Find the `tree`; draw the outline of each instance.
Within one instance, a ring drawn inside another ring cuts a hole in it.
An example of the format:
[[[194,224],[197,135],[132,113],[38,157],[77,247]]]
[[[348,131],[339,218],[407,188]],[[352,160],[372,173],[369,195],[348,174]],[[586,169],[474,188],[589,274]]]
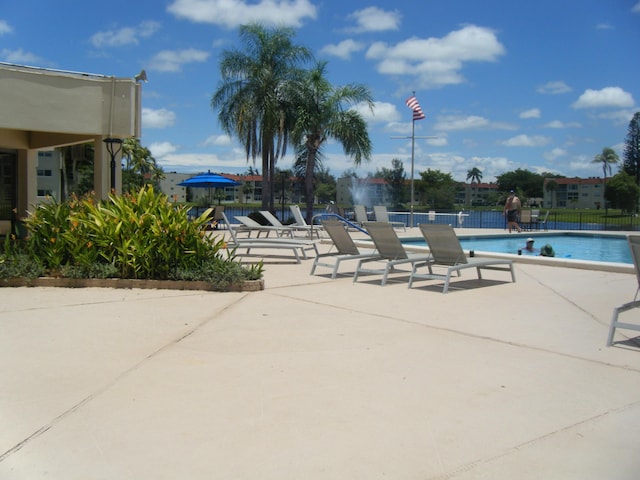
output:
[[[449,209],[453,208],[455,201],[455,195],[457,183],[449,173],[444,173],[438,170],[427,169],[425,172],[420,172],[421,180],[417,183],[416,187],[419,197],[420,204],[427,205],[432,208],[445,209]]]
[[[519,196],[525,197],[520,200],[524,202],[526,198],[543,196],[543,184],[545,176],[547,177],[550,175],[543,175],[531,172],[525,169],[517,169],[514,171],[506,172],[500,175],[496,176],[499,189],[499,191],[506,194],[511,189],[518,191]]]
[[[625,140],[625,146],[623,160],[623,170],[628,174],[634,177],[636,184],[640,186],[640,112],[636,112],[629,124],[627,136]]]
[[[640,196],[640,188],[635,182],[635,178],[623,171],[613,176],[609,181],[605,193],[605,200],[610,203],[613,208],[618,208],[628,212],[635,212]]]
[[[375,178],[383,178],[389,186],[392,202],[394,206],[398,205],[403,202],[404,198],[406,179],[406,173],[404,169],[402,161],[394,158],[392,161],[392,167],[391,169],[384,167],[380,170],[376,171]]]
[[[94,189],[93,175],[94,173],[94,146],[92,142],[90,143],[77,144],[60,148],[60,153],[62,160],[62,200],[66,199],[71,193],[80,196],[90,192]]]
[[[601,163],[603,171],[603,187],[605,200],[608,198],[606,193],[607,187],[607,173],[611,174],[611,165],[617,163],[619,159],[617,155],[614,150],[608,147],[605,147],[600,154],[596,155],[591,163]],[[605,212],[607,209],[608,203],[605,202]]]
[[[301,77],[300,65],[311,59],[312,55],[306,47],[295,45],[292,41],[295,32],[291,29],[282,27],[269,29],[257,24],[240,26],[240,37],[245,51],[236,50],[224,51],[220,66],[221,84],[212,97],[211,108],[219,109],[218,120],[226,133],[236,136],[245,148],[246,157],[255,161],[260,154],[262,162],[262,209],[274,211],[274,183],[275,165],[278,159],[285,154],[291,127],[293,123],[292,108],[284,93],[293,90],[286,85]]]
[[[618,156],[613,149],[609,147],[605,147],[600,154],[596,155],[591,163],[601,163],[603,172],[603,183],[606,187],[607,172],[611,176],[611,165],[617,163],[619,159]]]
[[[325,76],[326,62],[318,62],[315,67],[306,73],[302,82],[294,87],[291,96],[295,98],[293,103],[296,107],[294,127],[291,134],[292,142],[296,147],[297,157],[306,159],[305,183],[306,217],[307,222],[311,222],[313,215],[314,187],[314,171],[317,158],[327,140],[332,139],[341,144],[345,154],[353,159],[354,165],[359,165],[363,159],[368,160],[371,154],[371,145],[366,122],[359,113],[347,108],[361,102],[366,102],[372,109],[373,101],[367,87],[357,84],[352,84],[340,87],[333,87]]]
[[[122,157],[125,163],[122,173],[122,187],[123,192],[131,192],[139,190],[143,186],[150,183],[157,189],[159,181],[165,176],[163,170],[157,164],[149,149],[141,145],[139,139],[135,138],[128,138],[123,141],[122,152]]]
[[[482,179],[482,174],[481,170],[477,167],[473,167],[472,169],[468,170],[466,180],[471,182],[472,187],[473,189],[473,184],[476,184],[480,183]],[[475,197],[477,201],[478,200],[477,195],[477,185],[476,186],[476,193]],[[472,200],[472,204],[473,206],[473,202]]]

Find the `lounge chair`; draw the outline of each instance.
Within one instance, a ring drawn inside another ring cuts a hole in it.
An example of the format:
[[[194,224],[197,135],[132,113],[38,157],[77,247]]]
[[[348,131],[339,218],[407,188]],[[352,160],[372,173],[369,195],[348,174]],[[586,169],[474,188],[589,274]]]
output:
[[[640,300],[638,300],[638,295],[640,292],[640,235],[628,235],[628,242],[631,252],[634,264],[634,268],[638,285],[633,301],[624,304],[615,308],[614,309],[606,343],[607,347],[613,345],[613,339],[616,329],[620,328],[629,330],[640,331],[640,323],[632,324],[618,321],[619,314],[635,308],[640,307]]]
[[[263,232],[267,238],[271,232],[275,233],[277,237],[282,237],[286,235],[293,236],[291,229],[283,226],[281,227],[266,225],[262,225],[253,219],[247,216],[237,216],[236,214],[235,219],[240,222],[241,226],[238,230],[245,232],[250,236],[252,232],[256,232],[258,238]]]
[[[335,280],[341,262],[348,260],[358,260],[375,257],[380,258],[375,249],[367,251],[360,251],[348,232],[345,225],[340,221],[331,219],[321,221],[324,229],[332,240],[336,250],[316,255],[310,274],[314,274],[318,266],[332,268],[331,278]],[[333,260],[332,264],[327,260]]]
[[[532,211],[527,209],[523,209],[520,213],[520,216],[518,221],[518,225],[524,230],[531,230],[532,224]]]
[[[509,271],[513,282],[515,282],[515,274],[512,261],[504,259],[482,258],[475,257],[467,258],[453,229],[450,225],[440,224],[420,224],[419,228],[427,243],[432,256],[432,261],[427,264],[428,274],[417,274],[417,268],[421,265],[414,265],[409,281],[409,287],[412,287],[414,279],[439,279],[444,280],[443,293],[447,293],[452,273],[457,273],[460,277],[460,271],[467,268],[475,268],[479,279],[482,279],[482,270],[492,270]],[[445,273],[434,273],[434,267],[445,268]]]
[[[310,238],[311,238],[315,235],[320,239],[320,230],[322,230],[322,225],[309,225],[304,218],[298,205],[290,205],[290,209],[294,218],[296,228],[302,230],[307,231]]]
[[[379,205],[373,207],[376,222],[386,222],[391,224],[395,228],[401,228],[406,232],[406,226],[404,222],[395,222],[390,221],[388,213],[387,207],[383,205]]]
[[[308,234],[310,231],[310,226],[307,225],[303,226],[299,226],[296,224],[290,225],[286,225],[282,224],[278,218],[269,211],[260,211],[260,213],[270,224],[272,226],[283,229],[287,229],[291,232],[291,236],[293,236],[293,232],[297,231],[304,232]]]
[[[386,285],[387,279],[389,272],[399,265],[406,264],[411,264],[413,267],[426,265],[430,260],[430,254],[424,254],[407,252],[401,242],[391,224],[383,222],[365,222],[364,226],[370,235],[374,243],[379,255],[378,257],[364,258],[359,260],[354,277],[354,283],[358,280],[359,274],[364,273],[383,274],[381,285]],[[367,269],[362,267],[369,262],[384,262],[384,268],[378,269]]]
[[[317,256],[318,253],[316,241],[305,239],[283,238],[261,238],[257,237],[241,238],[237,236],[238,231],[233,227],[224,213],[222,213],[224,221],[227,226],[231,239],[227,243],[227,248],[236,250],[241,249],[246,250],[246,255],[250,255],[252,249],[291,250],[297,263],[301,263],[301,257],[306,260],[308,257],[305,251],[313,249]]]
[[[364,223],[369,221],[365,206],[363,205],[354,205],[354,209],[355,223],[356,223],[361,226],[364,226]]]

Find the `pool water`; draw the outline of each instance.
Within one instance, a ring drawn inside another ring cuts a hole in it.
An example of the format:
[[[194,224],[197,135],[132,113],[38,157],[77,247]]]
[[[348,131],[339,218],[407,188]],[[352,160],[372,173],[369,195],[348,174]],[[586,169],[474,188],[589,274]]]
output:
[[[567,258],[590,261],[624,263],[632,264],[633,262],[627,240],[625,236],[619,236],[588,234],[568,234],[546,235],[513,234],[506,236],[482,237],[484,236],[468,237],[460,236],[460,242],[464,250],[471,250],[504,253],[517,254],[518,250],[522,250],[522,255],[538,255],[541,248],[546,244],[550,244],[553,248],[556,258]],[[526,239],[530,237],[534,239],[535,252],[529,252],[525,250]],[[411,243],[425,245],[424,241],[420,242],[416,241]]]

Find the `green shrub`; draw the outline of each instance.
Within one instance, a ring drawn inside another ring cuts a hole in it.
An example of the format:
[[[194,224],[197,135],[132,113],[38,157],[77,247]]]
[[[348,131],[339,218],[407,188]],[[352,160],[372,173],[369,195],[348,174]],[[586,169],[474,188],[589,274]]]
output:
[[[146,279],[197,279],[209,281],[222,287],[239,281],[262,278],[262,263],[247,268],[237,262],[233,253],[226,252],[223,239],[207,235],[205,229],[211,208],[194,220],[189,220],[186,207],[172,205],[165,195],[155,192],[150,185],[133,194],[110,195],[107,201],[97,201],[92,195],[81,198],[74,197],[63,203],[54,201],[39,205],[26,221],[28,234],[24,250],[33,263],[40,264],[47,274],[77,278],[107,278],[112,277]],[[17,255],[5,247],[6,258]]]

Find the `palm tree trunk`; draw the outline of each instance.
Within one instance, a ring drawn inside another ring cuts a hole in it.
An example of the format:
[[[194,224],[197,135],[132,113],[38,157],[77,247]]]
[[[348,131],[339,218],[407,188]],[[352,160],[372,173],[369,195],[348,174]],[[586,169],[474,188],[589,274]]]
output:
[[[311,225],[313,217],[314,195],[314,175],[316,154],[316,150],[310,148],[308,151],[308,156],[306,164],[305,179],[305,188],[306,210],[306,220]]]

